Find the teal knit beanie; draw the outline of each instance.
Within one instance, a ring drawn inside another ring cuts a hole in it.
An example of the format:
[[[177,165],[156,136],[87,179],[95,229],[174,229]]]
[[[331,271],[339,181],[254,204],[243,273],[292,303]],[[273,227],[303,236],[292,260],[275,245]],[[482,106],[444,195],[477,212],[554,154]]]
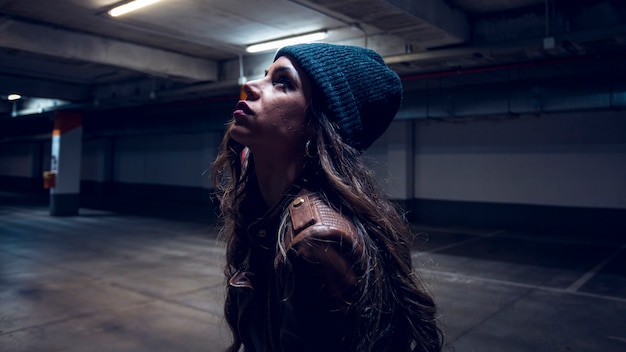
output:
[[[289,46],[279,49],[273,61],[282,56],[287,56],[295,60],[311,81],[313,91],[318,93],[324,101],[322,106],[327,117],[339,127],[339,133],[345,143],[361,151],[365,150],[385,131],[398,111],[402,98],[402,84],[397,74],[388,68],[381,56],[372,50],[360,47],[329,44],[325,43],[313,43]]]

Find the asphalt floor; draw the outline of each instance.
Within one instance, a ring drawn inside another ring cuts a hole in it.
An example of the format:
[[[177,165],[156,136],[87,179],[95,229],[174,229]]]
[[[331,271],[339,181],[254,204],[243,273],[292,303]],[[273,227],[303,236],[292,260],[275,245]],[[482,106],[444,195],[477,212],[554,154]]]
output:
[[[0,192],[0,352],[63,351],[153,351],[223,351],[229,338],[222,313],[224,282],[222,270],[224,245],[218,238],[214,214],[209,208],[162,205],[139,211],[81,208],[78,216],[62,217],[50,216],[48,204],[40,198],[17,193]],[[470,351],[626,351],[626,233],[608,237],[518,232],[506,229],[466,228],[412,224],[415,234],[413,254],[415,267],[427,284],[439,307],[441,323],[446,335],[446,351]]]

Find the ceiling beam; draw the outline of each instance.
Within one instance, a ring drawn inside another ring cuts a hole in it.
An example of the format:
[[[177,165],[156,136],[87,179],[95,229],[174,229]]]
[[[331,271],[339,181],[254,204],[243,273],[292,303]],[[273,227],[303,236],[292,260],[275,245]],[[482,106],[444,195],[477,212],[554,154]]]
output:
[[[359,25],[376,28],[378,32],[372,33],[370,29],[367,35],[384,33],[393,35],[403,39],[407,43],[420,50],[464,43],[470,40],[470,26],[467,16],[463,11],[451,8],[444,0],[359,0],[323,1],[323,7],[314,7],[316,1],[306,0],[291,0],[297,3],[313,8],[323,13],[339,14],[342,18],[352,19]]]
[[[87,86],[62,82],[56,82],[48,80],[10,76],[10,75],[0,75],[0,93],[7,94],[13,92],[17,92],[26,97],[30,97],[51,98],[70,101],[84,101],[92,98],[91,89]]]
[[[409,29],[404,35],[411,37],[415,36],[419,42],[431,43],[424,46],[431,47],[444,45],[457,44],[469,41],[470,37],[470,25],[467,16],[463,11],[451,8],[444,0],[423,0],[419,1],[409,0],[383,0],[403,11],[407,14],[422,22],[425,27],[430,29],[426,30],[421,26],[417,26]],[[422,32],[423,36],[418,35]]]
[[[24,51],[64,59],[81,61],[117,67],[159,77],[167,77],[189,81],[218,81],[218,66],[216,62],[164,50],[139,45],[109,38],[96,36],[88,34],[5,18],[0,18],[0,47]]]

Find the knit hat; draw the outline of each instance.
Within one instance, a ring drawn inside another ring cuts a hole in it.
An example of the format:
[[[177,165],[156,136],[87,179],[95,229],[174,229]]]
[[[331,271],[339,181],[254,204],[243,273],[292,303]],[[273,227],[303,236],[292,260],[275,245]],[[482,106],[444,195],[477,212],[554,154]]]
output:
[[[329,44],[325,43],[311,43],[282,47],[275,56],[274,61],[282,56],[289,56],[303,69],[312,83],[313,91],[319,93],[323,99],[323,108],[328,118],[339,127],[339,132],[344,142],[361,151],[367,149],[387,128],[398,111],[402,98],[402,84],[397,74],[387,67],[381,56],[372,50],[360,47]]]

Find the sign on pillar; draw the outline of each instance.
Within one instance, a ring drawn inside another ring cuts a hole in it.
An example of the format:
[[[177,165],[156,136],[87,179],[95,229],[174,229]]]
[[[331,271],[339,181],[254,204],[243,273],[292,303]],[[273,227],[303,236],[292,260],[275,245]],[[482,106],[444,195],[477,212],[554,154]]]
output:
[[[43,179],[48,179],[47,185],[50,187],[50,214],[54,216],[65,216],[78,215],[80,192],[80,169],[82,150],[82,116],[80,112],[58,111],[55,116],[52,137],[51,160],[50,171],[45,174]]]

